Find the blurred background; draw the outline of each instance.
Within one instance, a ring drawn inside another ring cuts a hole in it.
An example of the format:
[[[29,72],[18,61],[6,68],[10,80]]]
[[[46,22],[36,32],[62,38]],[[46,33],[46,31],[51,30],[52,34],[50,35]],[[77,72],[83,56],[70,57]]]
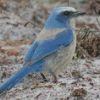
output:
[[[76,18],[76,25],[77,41],[76,56],[74,57],[83,58],[81,59],[85,58],[98,57],[100,54],[100,4],[99,6],[100,2],[99,0],[0,0],[0,63],[8,62],[12,62],[19,59],[23,61],[24,56],[27,50],[34,41],[39,33],[42,29],[48,17],[52,11],[55,7],[63,7],[70,6],[74,7],[79,10],[86,11],[87,13],[86,15]]]

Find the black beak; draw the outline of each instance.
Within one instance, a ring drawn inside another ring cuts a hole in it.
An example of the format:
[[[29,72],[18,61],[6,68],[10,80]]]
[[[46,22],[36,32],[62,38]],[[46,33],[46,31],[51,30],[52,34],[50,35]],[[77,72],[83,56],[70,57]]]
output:
[[[73,14],[76,16],[83,15],[87,13],[84,11],[78,11]]]

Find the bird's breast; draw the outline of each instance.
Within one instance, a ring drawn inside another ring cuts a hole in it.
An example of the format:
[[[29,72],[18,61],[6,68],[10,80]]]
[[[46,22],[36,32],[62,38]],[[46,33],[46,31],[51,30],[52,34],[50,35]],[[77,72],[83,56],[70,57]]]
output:
[[[72,60],[73,55],[74,55],[76,44],[76,34],[73,30],[74,39],[73,37],[73,40],[70,45],[66,46],[67,47],[60,46],[60,50],[59,50],[56,52],[52,54],[51,54],[44,59],[45,61],[45,63],[41,72],[45,74],[43,75],[48,75],[52,72],[54,72],[58,73],[60,71],[66,70],[65,69],[69,64]]]

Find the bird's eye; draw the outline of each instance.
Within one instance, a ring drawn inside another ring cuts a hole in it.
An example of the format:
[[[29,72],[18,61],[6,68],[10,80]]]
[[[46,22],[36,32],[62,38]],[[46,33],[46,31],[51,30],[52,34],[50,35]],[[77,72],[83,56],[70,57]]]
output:
[[[68,15],[67,16],[72,14],[72,12],[67,11],[63,12],[64,15]]]

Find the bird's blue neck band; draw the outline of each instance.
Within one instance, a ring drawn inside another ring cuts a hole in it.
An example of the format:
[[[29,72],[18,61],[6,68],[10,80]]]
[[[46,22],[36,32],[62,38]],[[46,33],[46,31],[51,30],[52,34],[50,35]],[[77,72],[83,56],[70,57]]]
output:
[[[46,29],[50,29],[59,28],[69,28],[73,30],[74,31],[76,30],[72,27],[68,25],[64,26],[63,25],[59,26],[61,25],[54,26],[53,24],[53,27],[47,26],[45,24],[44,28]],[[58,27],[57,28],[57,26],[58,26]]]
[[[49,29],[60,28],[58,29],[63,28],[70,28],[75,31],[75,29],[70,26],[69,23],[70,23],[70,19],[66,18],[61,17],[63,16],[57,17],[57,15],[56,15],[53,13],[52,13],[47,20],[44,27],[45,29]]]
[[[74,31],[76,30],[74,28],[70,26],[66,26],[66,28],[69,28],[73,30]]]

